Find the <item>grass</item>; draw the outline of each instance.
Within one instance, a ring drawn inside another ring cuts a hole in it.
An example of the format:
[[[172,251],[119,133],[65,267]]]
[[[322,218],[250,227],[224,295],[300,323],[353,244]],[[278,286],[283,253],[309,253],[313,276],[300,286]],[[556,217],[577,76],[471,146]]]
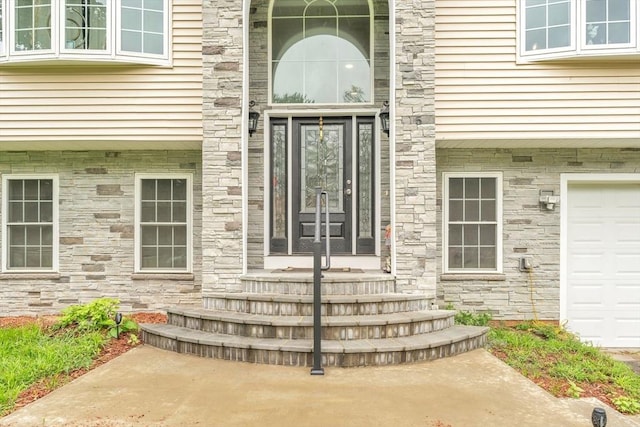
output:
[[[579,341],[577,337],[558,326],[535,322],[524,322],[513,327],[498,326],[491,329],[489,336],[489,351],[526,376],[555,395],[561,397],[574,397],[595,396],[615,407],[618,411],[628,414],[640,414],[640,375],[635,374],[632,369],[623,363],[615,360],[597,348]]]
[[[51,387],[55,388],[57,379],[60,374],[67,374],[76,369],[89,367],[94,359],[99,353],[105,342],[105,334],[97,331],[78,332],[72,329],[59,331],[53,335],[38,324],[30,324],[25,326],[10,328],[0,328],[0,416],[10,411],[13,407],[19,394],[40,380],[50,379]]]

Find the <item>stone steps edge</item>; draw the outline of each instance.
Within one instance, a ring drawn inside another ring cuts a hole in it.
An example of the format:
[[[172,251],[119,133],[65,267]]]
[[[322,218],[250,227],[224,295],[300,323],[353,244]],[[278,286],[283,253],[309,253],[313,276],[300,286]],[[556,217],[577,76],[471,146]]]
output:
[[[231,300],[235,300],[265,302],[292,303],[313,303],[313,295],[309,294],[290,294],[241,292],[231,293],[203,293],[203,298]],[[383,293],[379,294],[339,295],[323,295],[321,298],[321,304],[347,304],[368,303],[391,302],[429,300],[431,299],[421,294],[410,294]]]
[[[484,327],[462,326],[458,325],[445,330],[419,336],[382,339],[372,339],[348,341],[322,340],[323,353],[349,354],[356,353],[395,352],[423,350],[441,347],[462,342],[480,337],[486,334],[490,328]],[[312,352],[313,340],[287,340],[241,337],[203,332],[169,325],[147,324],[141,324],[140,327],[143,332],[177,341],[202,345],[249,349],[277,351]]]
[[[277,326],[313,326],[313,316],[281,316],[250,314],[206,309],[181,309],[167,309],[168,317],[173,314],[193,319],[216,321],[221,321],[231,323],[250,325]],[[455,311],[449,310],[424,310],[405,312],[364,315],[332,316],[322,316],[322,326],[379,326],[429,321],[434,321],[451,318],[455,315]]]

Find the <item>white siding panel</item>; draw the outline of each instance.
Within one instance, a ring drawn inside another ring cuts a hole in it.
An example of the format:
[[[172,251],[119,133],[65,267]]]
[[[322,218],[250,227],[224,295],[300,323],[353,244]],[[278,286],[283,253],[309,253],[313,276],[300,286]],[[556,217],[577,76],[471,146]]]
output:
[[[565,140],[569,146],[571,140],[599,138],[602,142],[627,140],[630,146],[640,146],[640,61],[613,59],[594,61],[579,60],[527,63],[516,63],[516,0],[479,1],[475,0],[443,0],[436,2],[436,136],[439,144],[454,143],[460,148],[465,142],[497,140],[496,147],[502,141],[525,139],[529,141],[546,139]]]
[[[202,138],[202,2],[198,0],[173,1],[172,54],[171,67],[115,64],[98,64],[89,66],[82,64],[43,64],[14,67],[0,67],[0,149],[14,149],[17,145],[26,144],[30,147],[51,147],[57,141],[111,141],[115,146],[126,140],[135,142],[126,146],[131,148],[148,147],[147,141],[167,142],[157,146],[178,148],[200,146]],[[42,141],[52,141],[51,145]]]

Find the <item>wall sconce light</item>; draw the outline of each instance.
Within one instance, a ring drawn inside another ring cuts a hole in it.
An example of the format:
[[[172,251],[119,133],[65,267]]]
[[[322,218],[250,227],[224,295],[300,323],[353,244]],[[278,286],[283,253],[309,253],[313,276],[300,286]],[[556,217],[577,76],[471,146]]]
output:
[[[248,114],[248,126],[249,136],[251,136],[256,132],[260,115],[258,112],[253,110],[253,107],[257,104],[252,99],[249,103],[249,107],[250,107]]]
[[[389,135],[389,105],[388,101],[384,101],[381,109],[379,115],[380,118],[382,131],[386,134]]]
[[[539,201],[542,206],[547,210],[553,210],[559,202],[559,196],[553,194],[553,191],[541,190],[540,195]]]

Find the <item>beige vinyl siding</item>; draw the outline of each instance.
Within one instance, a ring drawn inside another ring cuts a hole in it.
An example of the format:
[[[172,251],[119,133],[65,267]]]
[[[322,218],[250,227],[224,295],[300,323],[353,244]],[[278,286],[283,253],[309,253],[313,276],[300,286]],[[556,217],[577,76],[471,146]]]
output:
[[[104,148],[106,143],[133,148],[153,148],[155,142],[158,148],[200,148],[202,137],[202,2],[198,0],[172,2],[171,66],[112,64],[94,64],[51,62],[45,64],[7,65],[0,66],[0,151],[5,147],[15,148],[22,144],[27,148],[65,148],[69,142],[78,141],[73,147],[86,147]]]
[[[558,142],[583,139],[600,140],[602,144],[614,141],[618,144],[640,146],[640,59],[625,59],[574,60],[516,63],[516,0],[437,0],[436,5],[436,136],[440,146],[455,146],[455,142],[472,141],[554,140]]]

